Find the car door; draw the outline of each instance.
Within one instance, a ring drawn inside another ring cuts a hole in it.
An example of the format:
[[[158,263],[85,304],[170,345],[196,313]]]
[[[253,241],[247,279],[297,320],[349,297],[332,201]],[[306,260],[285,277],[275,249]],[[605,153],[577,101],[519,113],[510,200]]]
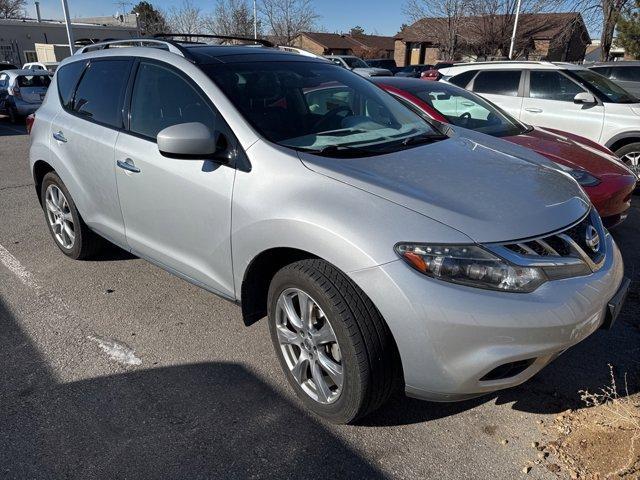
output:
[[[114,163],[114,150],[120,130],[123,126],[122,109],[126,87],[132,63],[131,59],[110,57],[84,61],[79,61],[67,64],[60,68],[57,76],[58,92],[63,107],[52,121],[50,146],[52,153],[66,170],[65,182],[70,190],[84,220],[90,227],[119,245],[125,245],[124,224],[118,199]]]
[[[529,79],[523,104],[521,120],[528,124],[565,131],[583,136],[598,142],[602,131],[604,118],[604,108],[601,103],[587,104],[574,103],[574,98],[578,93],[587,92],[584,88],[558,70],[530,70],[528,74]]]
[[[156,138],[161,129],[174,125],[199,121],[215,131],[223,131],[227,139],[233,138],[225,122],[199,87],[174,67],[160,62],[143,60],[139,63],[130,95],[129,128],[118,137],[116,148],[117,178],[118,191],[125,223],[127,242],[133,252],[144,257],[209,289],[226,296],[234,295],[231,261],[231,200],[236,169],[205,159],[180,159],[164,157],[158,150]]]
[[[481,70],[474,78],[469,87],[473,91],[481,95],[496,104],[516,118],[520,118],[523,98],[522,99],[523,86],[522,71],[518,70],[491,70]]]

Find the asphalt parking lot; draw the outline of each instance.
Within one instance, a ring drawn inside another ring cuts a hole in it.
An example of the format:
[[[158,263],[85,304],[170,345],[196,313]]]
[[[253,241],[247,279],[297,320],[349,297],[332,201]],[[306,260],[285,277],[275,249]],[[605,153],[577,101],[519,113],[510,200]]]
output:
[[[625,307],[613,331],[597,333],[567,352],[525,385],[464,403],[438,404],[417,401],[400,396],[356,426],[332,426],[306,413],[291,393],[272,350],[265,321],[244,328],[238,308],[116,248],[94,261],[77,262],[62,255],[49,237],[28,170],[28,138],[23,129],[0,119],[0,404],[0,478],[177,478],[443,478],[557,478],[543,464],[524,474],[521,468],[537,456],[530,443],[542,440],[539,421],[549,422],[561,411],[583,407],[577,391],[609,384],[609,363],[618,375],[628,374],[629,394],[640,391],[640,248],[640,195],[627,222],[612,233],[622,249],[632,287]],[[125,344],[133,350],[114,348]]]

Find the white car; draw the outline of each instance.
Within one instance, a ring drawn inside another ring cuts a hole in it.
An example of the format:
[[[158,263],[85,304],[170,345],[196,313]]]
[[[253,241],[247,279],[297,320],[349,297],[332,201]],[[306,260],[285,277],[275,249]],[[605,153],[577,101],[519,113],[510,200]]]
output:
[[[577,134],[597,142],[611,149],[633,170],[636,175],[640,175],[640,100],[609,79],[582,67],[566,63],[534,62],[489,62],[460,64],[441,70],[442,80],[470,90],[483,96],[525,123]]]
[[[23,64],[22,70],[37,70],[48,71],[54,73],[58,66],[58,62],[31,62]]]
[[[360,75],[365,77],[388,76],[393,76],[392,72],[386,69],[374,67],[370,67],[365,61],[358,57],[349,55],[328,55],[323,57],[340,66]]]

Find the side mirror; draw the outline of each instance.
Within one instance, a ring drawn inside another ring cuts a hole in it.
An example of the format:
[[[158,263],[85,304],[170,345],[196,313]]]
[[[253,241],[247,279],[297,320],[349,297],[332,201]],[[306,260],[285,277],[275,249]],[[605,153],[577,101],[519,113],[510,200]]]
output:
[[[579,104],[593,104],[597,103],[597,101],[593,94],[586,92],[582,92],[575,95],[574,99],[574,103]]]
[[[199,122],[190,122],[169,126],[160,131],[157,135],[157,143],[158,149],[163,156],[174,158],[189,159],[211,159],[217,156],[220,152],[221,148],[227,149],[227,142],[223,135],[213,132],[206,126]],[[221,156],[220,160],[224,160],[224,155]]]

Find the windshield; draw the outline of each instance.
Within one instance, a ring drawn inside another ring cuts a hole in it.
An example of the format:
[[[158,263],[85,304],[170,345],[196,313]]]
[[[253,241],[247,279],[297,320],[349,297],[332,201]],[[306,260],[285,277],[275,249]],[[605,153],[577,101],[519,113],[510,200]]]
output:
[[[369,68],[369,67],[364,61],[357,57],[342,57],[342,58],[347,65],[351,68]]]
[[[289,62],[262,62],[203,65],[205,71],[223,91],[252,126],[269,141],[292,148],[336,156],[340,150],[363,156],[386,153],[442,138],[441,134],[419,116],[394,100],[391,96],[363,78],[329,63],[293,61]]]
[[[567,73],[586,86],[597,91],[601,96],[603,101],[613,103],[636,103],[640,101],[633,95],[625,90],[617,84],[605,77],[595,72],[588,70],[567,70]]]
[[[484,99],[466,90],[442,83],[431,82],[427,85],[415,87],[407,91],[425,102],[444,116],[454,125],[498,137],[520,135],[531,128],[523,124]]]
[[[51,77],[48,75],[35,75],[31,76],[17,76],[17,83],[19,87],[48,87],[51,82]]]

